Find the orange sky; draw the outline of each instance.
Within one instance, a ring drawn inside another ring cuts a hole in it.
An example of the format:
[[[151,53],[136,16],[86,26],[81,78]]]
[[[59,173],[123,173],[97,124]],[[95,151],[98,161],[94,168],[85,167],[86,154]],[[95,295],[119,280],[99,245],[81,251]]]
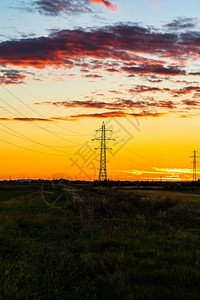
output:
[[[191,151],[191,145],[197,146],[196,136],[197,130],[195,117],[187,124],[185,119],[179,119],[177,123],[177,116],[165,117],[156,118],[109,118],[105,120],[107,129],[113,129],[113,133],[108,132],[107,136],[117,140],[108,142],[108,147],[112,147],[113,151],[107,150],[107,166],[108,178],[115,180],[191,180],[192,176]],[[96,119],[92,120],[85,118],[78,121],[62,121],[55,123],[63,128],[60,128],[48,123],[42,124],[42,128],[47,129],[48,132],[34,126],[27,121],[23,128],[23,131],[20,130],[22,121],[17,121],[1,122],[7,125],[16,132],[24,132],[22,136],[11,136],[4,132],[0,138],[8,143],[1,142],[1,157],[3,158],[1,166],[1,179],[8,179],[11,175],[13,179],[22,178],[52,178],[61,176],[66,178],[92,180],[98,178],[99,164],[99,152],[93,149],[99,146],[99,141],[90,141],[94,138],[99,137],[95,133],[95,129],[101,128],[102,119]],[[64,130],[66,128],[74,131],[74,134]],[[32,140],[21,139],[23,136],[28,137]],[[19,148],[15,145],[17,145],[23,148]],[[51,131],[55,136],[50,133]]]

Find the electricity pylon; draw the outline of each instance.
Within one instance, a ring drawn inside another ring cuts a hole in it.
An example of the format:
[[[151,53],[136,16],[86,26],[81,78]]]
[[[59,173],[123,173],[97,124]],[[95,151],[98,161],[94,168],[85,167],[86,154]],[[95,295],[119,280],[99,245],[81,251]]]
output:
[[[101,132],[101,136],[102,137],[93,139],[93,140],[97,140],[101,141],[101,143],[100,147],[95,148],[96,150],[100,149],[100,160],[99,177],[99,181],[102,181],[107,180],[107,176],[106,161],[106,150],[108,149],[112,150],[112,148],[110,148],[106,147],[106,141],[109,140],[114,140],[116,139],[106,138],[106,131],[108,131],[112,132],[112,130],[108,130],[105,128],[105,124],[103,120],[102,127],[99,129],[95,131],[100,132]]]
[[[192,161],[193,165],[193,181],[196,181],[197,177],[196,179],[196,173],[197,159],[199,156],[197,156],[198,151],[195,150],[191,152],[194,154],[191,156],[193,159],[193,163]]]

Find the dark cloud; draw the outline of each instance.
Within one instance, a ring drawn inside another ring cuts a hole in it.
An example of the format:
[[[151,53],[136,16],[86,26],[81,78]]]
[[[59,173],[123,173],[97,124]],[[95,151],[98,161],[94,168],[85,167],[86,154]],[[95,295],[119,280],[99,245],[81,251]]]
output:
[[[148,79],[149,82],[154,83],[160,83],[164,81],[161,79]]]
[[[14,70],[10,70],[0,69],[0,85],[3,84],[9,85],[10,84],[20,84],[24,83],[24,81],[26,77],[21,71]]]
[[[52,105],[57,107],[76,108],[85,108],[111,110],[109,109],[116,110],[125,111],[134,109],[135,108],[144,109],[142,110],[147,109],[150,107],[164,108],[168,108],[171,109],[176,107],[176,105],[171,101],[157,101],[150,97],[150,101],[144,99],[144,100],[137,101],[133,100],[125,99],[120,99],[119,97],[119,100],[110,102],[99,101],[89,100],[85,101],[81,101],[77,100],[73,101],[53,102],[51,102],[33,103],[37,105],[49,104],[47,105]]]
[[[184,105],[191,106],[199,106],[200,104],[200,102],[199,101],[191,100],[182,100],[182,102]]]
[[[90,9],[88,5],[88,2],[84,0],[68,0],[64,1],[58,0],[39,0],[33,2],[34,7],[36,7],[39,12],[49,15],[57,15],[63,12],[70,14],[75,14],[79,13],[88,12],[90,11]]]
[[[169,75],[174,76],[181,75],[185,75],[186,73],[185,71],[178,67],[172,66],[153,65],[140,65],[142,66],[138,66],[122,67],[122,70],[128,72],[128,73],[139,74],[150,74],[154,73],[160,75]]]
[[[113,109],[126,108],[126,106],[121,102],[103,102],[90,100],[84,101],[74,100],[76,101],[70,101],[56,102],[52,102],[34,103],[37,105],[47,104],[59,107],[62,106],[66,107],[67,108],[85,108],[104,109]]]
[[[200,87],[198,86],[188,86],[179,90],[174,91],[175,94],[178,95],[184,95],[189,94],[193,92],[200,92]]]
[[[103,5],[108,9],[114,11],[117,9],[117,6],[111,3],[111,1],[107,0],[38,0],[31,3],[33,3],[33,7],[39,11],[39,12],[47,15],[51,15],[53,16],[58,15],[61,13],[74,14],[78,14],[83,13],[92,12],[91,6],[90,3],[98,3]]]
[[[85,73],[98,68],[113,73],[118,73],[125,72],[130,76],[141,75],[145,76],[150,75],[157,75],[168,76],[185,75],[186,71],[183,67],[187,60],[200,58],[200,32],[174,33],[170,34],[157,31],[137,25],[133,25],[121,24],[123,25],[109,26],[91,30],[78,29],[74,30],[64,30],[52,33],[49,37],[28,38],[17,40],[5,41],[0,43],[0,64],[14,66],[31,66],[37,68],[44,68],[50,66],[58,68],[61,67],[69,67],[80,66]],[[147,54],[157,56],[157,59],[153,59],[142,57],[142,53],[145,57]],[[175,62],[171,65],[165,62],[172,58]]]
[[[174,82],[177,83],[188,84],[192,85],[190,84],[195,84],[199,83],[196,81],[192,81],[182,80],[178,80]],[[199,74],[200,74],[200,73],[199,72]]]
[[[197,21],[196,19],[190,18],[178,18],[169,23],[164,26],[165,27],[171,30],[176,30],[174,31],[179,30],[192,29],[196,27]]]
[[[200,72],[190,72],[189,75],[200,76]]]
[[[133,88],[128,90],[129,93],[137,93],[152,92],[162,92],[166,91],[169,92],[170,90],[169,88],[165,88],[151,87],[144,85],[137,85],[139,86],[135,86],[137,87],[133,89]]]
[[[137,93],[155,92],[168,92],[174,95],[175,96],[180,96],[188,94],[195,92],[200,92],[200,87],[198,86],[187,86],[183,88],[179,89],[172,89],[166,88],[152,87],[144,85],[139,85],[134,88],[128,90],[129,93]]]
[[[170,100],[168,101],[156,101],[153,103],[151,103],[151,106],[158,108],[174,109],[178,106],[177,105],[171,101]]]
[[[96,74],[89,74],[84,76],[87,78],[91,78],[96,79],[103,78],[103,76]]]
[[[45,122],[50,122],[54,121],[52,119],[38,118],[0,118],[0,121],[15,121],[30,122],[34,121]]]
[[[104,109],[117,108],[112,104],[114,103],[99,102],[101,101],[86,100],[88,101],[71,101],[59,102],[55,102],[51,103],[52,105],[57,106],[63,106],[69,108],[73,108],[78,107],[87,108]]]
[[[110,26],[98,29],[87,31],[82,29],[70,30],[64,30],[52,33],[49,37],[43,37],[24,39],[4,42],[0,43],[0,62],[7,64],[26,65],[30,65],[36,67],[45,67],[45,65],[63,65],[72,64],[71,59],[85,57],[89,57],[95,59],[118,59],[123,61],[136,59],[137,62],[144,63],[144,60],[140,61],[138,57],[135,58],[135,54],[139,52],[158,54],[168,54],[168,52],[177,50],[177,35],[161,34],[152,32],[148,29],[138,26],[118,25],[120,26]]]

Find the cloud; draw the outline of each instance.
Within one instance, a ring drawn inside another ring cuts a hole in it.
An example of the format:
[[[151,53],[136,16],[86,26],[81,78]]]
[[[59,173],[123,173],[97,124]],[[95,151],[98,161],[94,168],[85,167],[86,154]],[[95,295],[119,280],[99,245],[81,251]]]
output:
[[[74,59],[77,64],[80,58],[89,58],[101,60],[106,59],[113,59],[123,61],[135,61],[144,64],[144,58],[135,57],[136,53],[145,53],[161,55],[167,57],[172,53],[173,55],[184,50],[181,46],[179,50],[177,36],[174,34],[161,34],[139,26],[117,25],[119,26],[109,26],[97,29],[87,31],[82,29],[70,30],[64,30],[52,33],[50,36],[7,41],[0,43],[0,63],[10,65],[32,66],[38,68],[43,68],[47,66],[53,66],[57,67],[66,66],[74,66]],[[156,69],[160,72],[168,73],[165,66],[163,71],[161,66],[154,63],[152,66],[156,74]],[[141,69],[144,73],[149,66],[144,65]],[[178,72],[174,66],[172,73]],[[139,72],[139,69],[134,70]]]
[[[125,111],[127,111],[124,113],[128,114],[128,113],[132,114],[131,110],[135,108],[142,109],[143,111],[150,108],[150,107],[155,108],[166,108],[171,109],[176,107],[175,103],[171,101],[157,101],[150,97],[149,101],[144,99],[143,101],[137,101],[126,99],[120,99],[116,101],[111,102],[97,101],[90,100],[84,101],[79,101],[77,100],[73,101],[53,102],[49,102],[35,103],[33,104],[40,105],[46,104],[48,105],[52,105],[58,107],[75,108],[98,109],[111,110],[109,109],[116,110],[120,110],[120,112]]]
[[[190,72],[189,75],[200,76],[200,72]]]
[[[66,1],[56,0],[39,0],[33,2],[33,6],[35,6],[41,14],[42,13],[49,15],[57,15],[63,12],[70,14],[74,14],[86,12],[90,11],[90,10],[87,4],[87,1],[77,0],[70,0]]]
[[[187,86],[183,88],[179,89],[172,89],[166,88],[152,87],[144,85],[139,85],[134,88],[128,90],[129,93],[135,93],[140,94],[138,93],[160,92],[168,92],[172,94],[174,94],[174,96],[180,96],[192,93],[193,92],[200,92],[200,87],[198,86]]]
[[[122,100],[113,102],[109,102],[95,101],[91,100],[83,101],[76,100],[74,101],[70,101],[56,102],[52,102],[34,103],[34,104],[38,105],[47,104],[59,107],[73,108],[80,108],[107,109],[113,109],[111,110],[120,109],[126,109],[131,107],[141,107],[141,103],[133,103],[133,101],[129,100]]]
[[[196,92],[200,92],[200,87],[198,86],[187,86],[187,87],[180,89],[176,91],[174,91],[176,95],[184,95],[189,94],[195,91]]]
[[[129,93],[140,93],[153,92],[157,92],[170,91],[170,89],[168,88],[163,88],[153,87],[149,87],[145,85],[139,85],[134,89],[129,89],[129,91],[128,89]]]
[[[62,13],[73,14],[78,14],[83,13],[92,12],[92,10],[90,6],[90,3],[96,3],[104,5],[107,9],[114,11],[118,10],[117,9],[117,6],[111,3],[111,1],[107,0],[38,0],[32,2],[34,7],[41,13],[48,15],[52,15],[53,16],[58,15]]]
[[[13,70],[7,69],[9,70],[4,69],[0,69],[0,85],[4,84],[8,85],[13,84],[22,84],[26,78],[26,77],[21,71]]]
[[[0,121],[15,121],[30,122],[36,121],[43,122],[51,122],[54,120],[42,118],[0,118]]]
[[[185,75],[186,73],[185,71],[180,69],[179,67],[171,66],[164,66],[157,64],[159,65],[142,65],[138,67],[139,66],[122,67],[122,70],[132,74],[152,74],[165,75],[163,76],[170,75],[174,76],[181,75]]]
[[[118,7],[117,6],[117,5],[112,4],[110,0],[88,0],[89,2],[102,4],[108,9],[114,11],[116,11]]]
[[[160,83],[164,81],[161,79],[156,78],[156,75],[154,79],[154,77],[146,79],[150,82],[153,83]],[[153,75],[152,74],[152,76],[153,76]]]
[[[167,101],[156,101],[156,102],[151,104],[151,106],[153,106],[159,108],[163,108],[172,109],[176,108],[176,104],[169,100]]]
[[[195,117],[200,115],[200,113],[192,114],[189,113],[181,115],[180,114],[179,118],[184,118]]]
[[[126,113],[123,111],[111,111],[109,112],[99,113],[87,114],[83,114],[71,115],[68,117],[58,117],[52,118],[53,120],[72,121],[82,118],[110,118],[117,117],[115,118],[132,117],[160,117],[166,115],[166,113],[153,113],[146,111],[138,113]]]
[[[137,113],[129,113],[122,111],[110,111],[108,112],[98,113],[84,114],[70,115],[66,117],[61,117],[41,118],[0,118],[0,121],[11,121],[30,122],[45,122],[64,121],[74,121],[83,118],[109,118],[114,117],[118,118],[127,117],[160,117],[166,114],[164,113],[153,113],[149,111],[145,111]]]
[[[199,106],[200,104],[200,102],[199,101],[191,100],[182,100],[182,102],[184,105],[191,106]]]
[[[166,27],[168,29],[175,31],[185,29],[183,30],[187,29],[191,29],[195,28],[197,23],[197,19],[189,18],[179,18],[175,19],[171,22],[165,25],[164,27]]]
[[[103,78],[103,76],[96,74],[89,74],[84,76],[87,78],[91,78],[96,79]]]
[[[109,103],[97,101],[88,100],[86,101],[80,101],[76,100],[74,101],[70,101],[56,102],[52,102],[34,103],[37,104],[49,104],[55,106],[63,106],[67,108],[79,108],[79,107],[83,108],[87,108],[104,109],[108,109],[112,108],[113,109],[117,108],[117,104],[113,103]]]
[[[185,173],[192,174],[193,172],[193,170],[191,169],[176,169],[162,168],[158,168],[154,167],[155,170],[159,172],[163,172],[166,173],[164,172],[171,173]],[[197,173],[200,174],[200,172]]]
[[[150,75],[173,76],[186,75],[185,65],[192,59],[196,59],[200,57],[200,32],[193,32],[169,33],[138,25],[121,24],[92,29],[80,29],[55,31],[47,37],[42,37],[25,38],[17,40],[4,41],[0,43],[0,65],[42,68],[50,67],[57,68],[66,67],[70,68],[79,67],[85,73],[98,69],[112,73],[125,73],[129,76],[133,76],[140,75],[145,76]],[[93,75],[94,79],[101,75]],[[149,59],[152,54],[155,59]],[[198,75],[196,71],[193,75]],[[92,76],[88,73],[87,77]]]

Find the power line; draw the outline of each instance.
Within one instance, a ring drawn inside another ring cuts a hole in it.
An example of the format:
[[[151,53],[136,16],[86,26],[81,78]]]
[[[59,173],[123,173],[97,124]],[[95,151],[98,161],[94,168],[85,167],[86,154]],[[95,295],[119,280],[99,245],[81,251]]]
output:
[[[53,124],[60,128],[72,133],[76,133],[74,134],[79,136],[82,135],[82,136],[85,135],[89,135],[87,134],[81,134],[78,132],[71,130],[60,125],[56,123]],[[37,97],[25,89],[20,85],[21,89],[22,89],[27,93],[31,95],[31,96],[37,100]],[[55,111],[57,110],[53,109],[52,105],[51,108],[52,109]],[[38,114],[42,116],[41,114],[37,112]],[[32,108],[30,107],[29,107],[30,109]],[[36,112],[35,109],[34,111]]]
[[[39,151],[31,149],[18,145],[15,144],[4,140],[2,139],[0,139],[0,141],[8,144],[19,148],[25,150],[41,154],[49,155],[52,156],[52,154]],[[65,155],[57,155],[53,154],[53,156],[67,156]]]
[[[7,133],[22,139],[25,140],[32,142],[44,147],[49,149],[52,150],[63,153],[67,153],[63,151],[61,151],[59,150],[54,148],[54,147],[46,145],[37,141],[22,134],[18,132],[13,129],[12,129],[5,125],[1,123],[0,124],[0,125],[4,127],[5,128],[6,128],[12,132],[8,132],[6,131],[1,129],[2,131],[7,132]],[[16,134],[11,133],[13,132]]]
[[[29,120],[30,123],[39,128],[55,136],[60,139],[70,142],[77,145],[80,145],[80,143],[77,143],[67,139],[63,138],[55,133],[49,130],[34,122],[34,120]],[[33,111],[37,113],[39,113],[30,107],[16,96],[5,88],[5,87],[2,86],[3,90],[4,89],[14,97],[22,103]],[[0,98],[4,103],[16,111],[25,118],[27,118],[24,114],[20,112],[11,105],[9,104],[1,98]],[[40,114],[38,114],[44,118],[46,118]],[[54,122],[53,124],[55,124]]]
[[[65,155],[59,155],[46,153],[39,151],[32,150],[12,143],[7,142],[7,143],[26,150],[35,152],[39,153],[44,154],[55,156],[66,156],[66,152],[55,149],[55,147],[59,147],[60,146],[56,146],[46,145],[31,138],[26,136],[27,135],[22,134],[15,130],[10,128],[4,124],[0,123],[0,125],[12,132],[9,132],[4,129],[4,131],[1,127],[1,131],[6,132],[6,133],[21,139],[29,141],[39,145],[47,148],[54,151],[62,153],[65,153]],[[16,109],[15,108],[0,97],[0,100],[7,105],[12,109],[16,111],[20,114],[23,115],[26,119],[26,116]],[[19,117],[17,115],[10,111],[6,109],[6,111],[15,117]],[[29,122],[33,124],[31,125],[36,125],[37,127],[37,123],[35,123],[32,121]],[[76,147],[76,145],[74,146],[68,146],[68,148],[71,147]],[[6,143],[6,141],[2,140],[0,141],[2,141]]]
[[[59,151],[61,150],[54,149],[54,147],[46,145],[35,140],[26,136],[25,135],[20,133],[16,131],[1,123],[0,124],[1,125],[6,128],[10,130],[11,131],[12,131],[21,136],[25,139],[33,142],[40,145],[55,151],[57,151],[65,153],[64,151]],[[0,100],[2,101],[13,109],[14,109],[11,105],[6,103],[6,101],[4,101],[0,96]],[[17,117],[16,114],[12,113],[13,112],[7,111],[15,117]],[[37,125],[37,123],[34,123],[34,125]],[[32,121],[29,122],[33,123]],[[21,114],[23,115],[22,112]],[[68,146],[71,147],[73,146]],[[11,134],[10,132],[9,134]]]
[[[20,112],[12,106],[5,101],[0,97],[0,100],[4,103],[9,106],[14,110],[15,110],[21,114],[21,112]],[[10,111],[6,109],[6,111],[16,118],[18,117],[17,115]],[[17,132],[11,129],[5,125],[1,124],[3,126],[8,128],[8,129],[13,131],[15,132]],[[55,147],[53,148],[57,147],[61,147],[62,146],[57,146],[57,145],[55,146],[49,146],[51,147]],[[76,147],[76,145],[72,146],[68,146],[68,148],[71,147]],[[23,136],[28,139],[30,140],[30,139],[31,138],[29,138],[24,135]],[[33,141],[36,143],[38,143],[38,142],[32,139],[31,140]],[[18,132],[17,133],[19,135],[23,135],[21,134]],[[28,122],[32,123],[34,122],[30,121]],[[33,124],[31,125],[35,125],[37,124]],[[46,145],[44,146],[48,146],[50,145]],[[64,145],[63,147],[65,147]]]

